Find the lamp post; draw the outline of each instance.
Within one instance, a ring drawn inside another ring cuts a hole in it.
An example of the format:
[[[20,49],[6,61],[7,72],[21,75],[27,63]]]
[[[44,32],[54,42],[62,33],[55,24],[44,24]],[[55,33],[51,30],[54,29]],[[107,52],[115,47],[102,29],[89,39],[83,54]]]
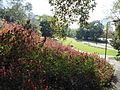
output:
[[[105,51],[105,61],[106,59],[107,52],[107,48],[108,40],[107,42],[108,36],[108,31],[110,22],[111,21],[107,22],[106,30],[106,34],[105,38],[106,38]]]
[[[110,23],[112,22],[116,23],[116,22],[120,21],[120,19],[116,20],[115,20],[107,22],[106,30],[106,34],[105,38],[106,38],[105,51],[105,61],[106,59],[107,52],[107,48],[108,40],[107,42],[108,36],[108,32]]]

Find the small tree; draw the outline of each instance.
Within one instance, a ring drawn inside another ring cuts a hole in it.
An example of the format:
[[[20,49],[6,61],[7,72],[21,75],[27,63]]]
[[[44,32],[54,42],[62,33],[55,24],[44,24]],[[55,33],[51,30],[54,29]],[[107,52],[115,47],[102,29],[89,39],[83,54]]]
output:
[[[40,16],[39,18],[41,29],[42,36],[47,37],[61,37],[59,38],[64,37],[66,36],[66,31],[64,30],[67,30],[68,26],[69,25],[64,25],[60,22],[59,22],[57,18],[51,16],[43,15],[44,16]]]
[[[104,25],[103,27],[102,23],[99,22],[101,21],[94,21],[90,23],[88,27],[90,33],[90,37],[93,41],[97,41],[98,37],[99,39],[100,37],[103,33],[103,31]]]

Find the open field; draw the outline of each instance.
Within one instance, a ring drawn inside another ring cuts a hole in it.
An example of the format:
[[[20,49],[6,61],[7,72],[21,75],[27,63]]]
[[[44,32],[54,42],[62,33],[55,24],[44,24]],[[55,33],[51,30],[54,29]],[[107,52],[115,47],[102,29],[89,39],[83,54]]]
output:
[[[101,48],[93,47],[83,43],[72,38],[66,38],[66,40],[61,40],[59,41],[65,45],[71,45],[76,49],[80,50],[81,51],[87,52],[94,53],[102,55],[104,55],[105,51],[104,48]],[[115,56],[117,53],[117,51],[115,50],[109,50],[108,48],[107,53],[107,55],[111,56]]]

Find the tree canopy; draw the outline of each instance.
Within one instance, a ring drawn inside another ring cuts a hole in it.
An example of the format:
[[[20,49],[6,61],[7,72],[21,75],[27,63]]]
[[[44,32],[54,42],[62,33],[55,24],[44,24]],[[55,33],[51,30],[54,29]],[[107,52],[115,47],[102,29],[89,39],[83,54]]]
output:
[[[63,31],[65,31],[65,28],[66,30],[68,26],[67,25],[63,25],[59,22],[57,18],[51,16],[43,15],[44,16],[40,16],[39,18],[41,29],[42,34],[45,33],[47,33],[42,36],[55,37],[61,37],[59,38],[64,37],[67,36],[64,34],[67,34]]]
[[[103,28],[104,28],[103,24],[99,21],[94,21],[90,23],[89,23],[86,28],[80,28],[77,32],[76,37],[79,39],[83,39],[88,40],[88,38],[89,38],[94,41],[97,41],[98,38],[101,37],[102,33],[103,35]]]
[[[32,4],[27,2],[26,4],[22,4],[25,2],[22,0],[5,0],[7,1],[1,0],[1,2],[4,2],[2,1],[6,2],[6,4],[2,3],[1,3],[0,8],[0,17],[5,18],[9,23],[10,20],[15,21],[21,21],[25,20],[25,18],[29,16],[29,14],[32,9]]]
[[[89,16],[90,10],[94,10],[94,8],[96,5],[96,4],[95,0],[49,0],[50,5],[53,6],[54,16],[58,18],[59,21],[61,21],[61,23],[67,24],[77,21],[79,22],[81,26],[85,25],[86,24],[88,19],[89,19]]]
[[[99,37],[100,39],[100,37],[103,33],[103,28],[104,28],[103,24],[99,21],[94,21],[92,22],[91,22],[89,26],[88,27],[88,28],[90,32],[90,36],[92,40],[97,40]]]

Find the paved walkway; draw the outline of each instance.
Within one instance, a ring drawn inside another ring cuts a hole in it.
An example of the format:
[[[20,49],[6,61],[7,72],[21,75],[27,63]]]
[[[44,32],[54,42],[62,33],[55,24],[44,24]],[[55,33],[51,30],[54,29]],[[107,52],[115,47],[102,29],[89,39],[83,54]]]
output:
[[[108,60],[110,59],[106,60],[112,65],[114,66],[115,70],[115,77],[112,83],[113,86],[114,87],[108,90],[120,90],[120,62],[115,60]]]

